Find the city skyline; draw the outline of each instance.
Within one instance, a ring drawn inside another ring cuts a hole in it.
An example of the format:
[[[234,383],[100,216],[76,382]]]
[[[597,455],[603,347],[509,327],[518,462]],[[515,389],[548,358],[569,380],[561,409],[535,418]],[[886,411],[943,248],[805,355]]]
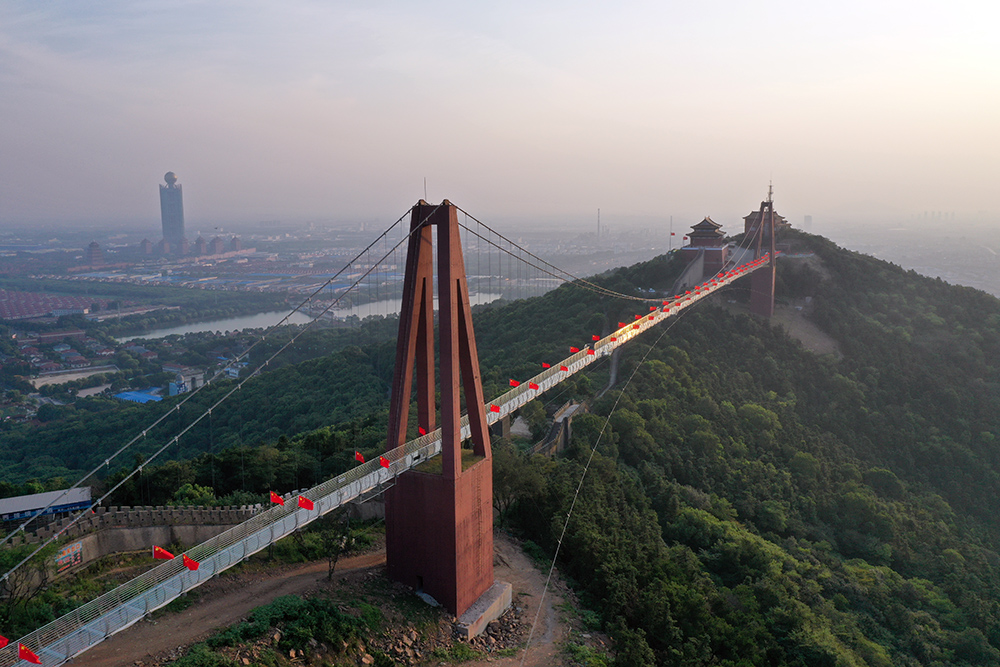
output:
[[[448,197],[474,213],[495,219],[590,220],[600,207],[608,220],[665,220],[669,216],[735,221],[757,205],[773,179],[778,206],[795,225],[807,214],[821,220],[909,216],[936,210],[968,217],[997,213],[991,190],[1000,173],[1000,131],[993,120],[1000,111],[1000,48],[991,34],[999,9],[969,2],[946,8],[928,3],[851,2],[833,7],[717,2],[694,6],[633,2],[611,10],[599,5],[504,3],[489,8],[437,2],[418,9],[401,2],[327,5],[303,0],[291,3],[109,2],[87,6],[65,2],[40,5],[15,0],[0,6],[0,139],[0,223],[152,220],[158,212],[150,187],[169,168],[185,176],[189,227],[207,229],[213,221],[322,219],[390,222],[426,192],[432,202]]]

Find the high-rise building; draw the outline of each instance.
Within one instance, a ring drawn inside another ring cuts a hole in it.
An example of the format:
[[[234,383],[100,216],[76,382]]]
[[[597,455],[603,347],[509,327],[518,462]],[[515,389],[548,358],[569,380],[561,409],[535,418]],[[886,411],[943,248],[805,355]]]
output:
[[[84,254],[84,264],[91,266],[96,266],[104,263],[102,250],[97,242],[93,241],[86,247]]]
[[[167,172],[164,177],[166,185],[160,185],[160,194],[162,229],[163,238],[171,248],[178,250],[184,245],[184,220],[182,190],[182,186],[178,185],[176,175],[172,172]]]

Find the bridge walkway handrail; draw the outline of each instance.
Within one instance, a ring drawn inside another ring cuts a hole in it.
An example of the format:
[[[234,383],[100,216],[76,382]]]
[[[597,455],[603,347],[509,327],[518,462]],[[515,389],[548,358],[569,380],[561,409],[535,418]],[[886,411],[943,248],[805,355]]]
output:
[[[240,524],[188,550],[185,555],[200,564],[196,570],[187,569],[180,556],[165,562],[0,649],[0,667],[12,666],[19,662],[17,644],[21,643],[35,652],[47,667],[60,665],[225,570],[334,509],[392,481],[399,474],[441,453],[441,430],[437,429],[383,454],[390,464],[386,468],[377,460],[367,461],[300,494],[314,503],[312,511],[298,506],[296,497],[286,497],[284,505],[275,505]],[[682,295],[593,343],[592,348],[582,349],[486,404],[487,424],[493,424],[560,382],[585,368],[647,330],[737,279],[764,265],[767,256],[699,287],[695,292]],[[461,440],[469,438],[468,415],[461,419]],[[489,405],[496,405],[500,411],[492,412]]]

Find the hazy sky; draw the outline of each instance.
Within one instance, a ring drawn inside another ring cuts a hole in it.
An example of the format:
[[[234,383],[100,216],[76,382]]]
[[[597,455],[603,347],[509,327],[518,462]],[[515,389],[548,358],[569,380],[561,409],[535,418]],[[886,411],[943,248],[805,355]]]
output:
[[[524,2],[278,1],[68,1],[4,0],[0,5],[0,224],[37,220],[159,220],[157,185],[171,169],[183,184],[188,223],[303,218],[393,220],[421,196],[426,176],[429,200],[451,199],[484,220],[577,217],[590,221],[600,206],[603,219],[705,215],[727,223],[758,205],[773,177],[778,211],[791,218],[908,215],[919,211],[996,212],[1000,157],[1000,2],[844,1]]]

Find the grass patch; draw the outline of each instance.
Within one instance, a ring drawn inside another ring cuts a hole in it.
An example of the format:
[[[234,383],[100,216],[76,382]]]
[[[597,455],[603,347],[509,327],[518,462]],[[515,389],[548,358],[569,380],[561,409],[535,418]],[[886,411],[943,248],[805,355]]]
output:
[[[414,467],[416,471],[428,474],[442,474],[443,466],[443,457],[438,455]],[[468,469],[485,458],[475,454],[473,450],[462,448],[461,453],[463,471]]]
[[[607,656],[590,647],[572,642],[567,642],[564,647],[564,651],[574,663],[586,667],[608,667],[610,663]]]
[[[459,663],[484,657],[483,653],[472,648],[468,644],[456,643],[449,647],[438,647],[434,649],[431,655],[436,659],[451,663]]]

